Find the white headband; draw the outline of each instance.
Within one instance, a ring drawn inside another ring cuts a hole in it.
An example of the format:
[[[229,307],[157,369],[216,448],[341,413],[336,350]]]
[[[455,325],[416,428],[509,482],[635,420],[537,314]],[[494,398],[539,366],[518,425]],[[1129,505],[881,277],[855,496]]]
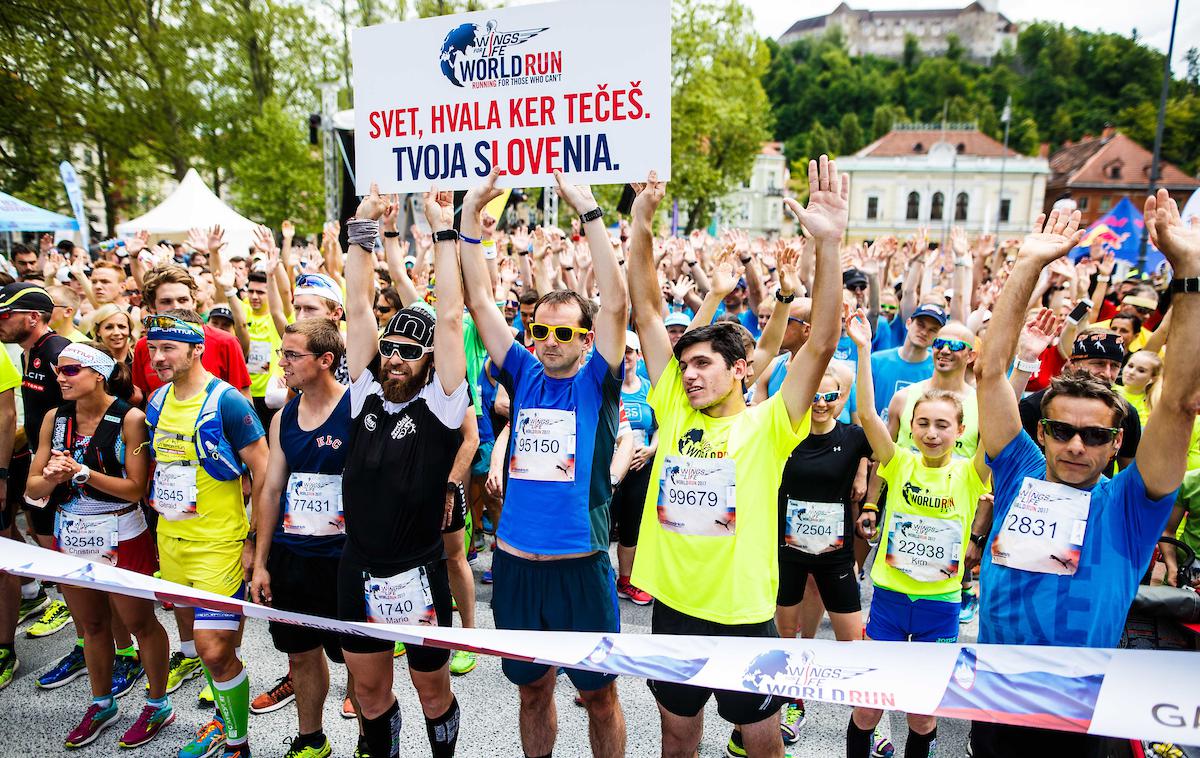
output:
[[[59,359],[66,358],[74,360],[83,366],[94,370],[107,380],[111,377],[116,367],[116,361],[111,357],[91,346],[79,343],[72,343],[61,351]]]

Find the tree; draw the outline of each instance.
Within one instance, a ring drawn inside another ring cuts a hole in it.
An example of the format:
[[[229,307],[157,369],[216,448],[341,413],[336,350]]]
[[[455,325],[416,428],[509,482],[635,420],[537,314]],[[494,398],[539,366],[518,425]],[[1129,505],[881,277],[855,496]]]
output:
[[[235,178],[235,206],[244,214],[276,229],[284,219],[290,219],[300,227],[315,230],[320,228],[324,211],[322,162],[307,142],[307,134],[300,121],[289,114],[273,97],[264,103],[263,112],[252,121],[245,137],[245,149],[233,164],[232,171]]]
[[[864,143],[863,131],[856,113],[848,112],[843,115],[840,124],[840,143],[841,153],[846,154],[854,153],[862,147]]]

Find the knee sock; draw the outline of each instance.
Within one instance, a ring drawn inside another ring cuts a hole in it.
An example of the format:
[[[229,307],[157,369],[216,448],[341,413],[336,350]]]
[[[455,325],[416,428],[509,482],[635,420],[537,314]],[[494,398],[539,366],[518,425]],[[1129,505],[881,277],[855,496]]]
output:
[[[846,758],[870,758],[873,729],[862,730],[858,727],[851,716],[847,726],[846,741]]]
[[[248,734],[248,725],[250,690],[250,685],[245,668],[231,680],[221,682],[211,679],[214,700],[224,719],[228,744],[235,745],[245,744]]]
[[[919,734],[913,731],[910,726],[905,748],[905,754],[906,758],[929,758],[933,753],[935,749],[937,733],[936,726],[930,733],[923,735]]]
[[[431,746],[433,758],[450,758],[454,756],[459,729],[461,712],[456,699],[452,697],[452,703],[445,713],[434,719],[425,718],[428,738]]]
[[[363,718],[364,735],[371,755],[377,758],[399,758],[399,737],[402,721],[398,703],[394,700],[390,708],[381,715],[375,718]]]

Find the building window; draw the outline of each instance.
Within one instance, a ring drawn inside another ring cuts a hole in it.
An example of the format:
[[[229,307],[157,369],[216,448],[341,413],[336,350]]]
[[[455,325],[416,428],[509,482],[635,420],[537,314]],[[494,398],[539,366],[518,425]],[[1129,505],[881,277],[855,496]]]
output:
[[[931,220],[943,220],[943,215],[944,197],[942,192],[935,192],[932,198],[930,217]]]
[[[1084,195],[1079,198],[1077,206],[1080,211],[1085,211],[1088,207],[1088,196]]]
[[[1007,223],[1010,219],[1011,199],[1001,199],[1000,206],[999,219],[1001,223]]]
[[[955,221],[964,221],[967,219],[968,209],[968,195],[964,192],[960,192],[957,196],[956,200],[955,217]]]
[[[1107,211],[1111,207],[1112,203],[1112,197],[1108,195],[1101,197],[1100,201],[1099,212],[1103,213]]]
[[[918,142],[913,145],[913,153],[922,153],[924,149],[923,144],[924,143]]]
[[[918,192],[909,192],[907,199],[906,220],[917,220],[919,217],[919,209],[920,197]]]
[[[868,220],[876,220],[878,217],[878,210],[879,198],[875,196],[870,196],[867,200],[867,210],[866,215]]]

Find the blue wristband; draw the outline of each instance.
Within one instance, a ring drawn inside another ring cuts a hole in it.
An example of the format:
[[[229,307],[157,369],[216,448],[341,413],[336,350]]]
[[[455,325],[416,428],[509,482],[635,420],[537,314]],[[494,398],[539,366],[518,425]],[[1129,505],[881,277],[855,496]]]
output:
[[[474,244],[481,244],[481,239],[476,239],[470,238],[460,232],[459,237],[462,242]]]

